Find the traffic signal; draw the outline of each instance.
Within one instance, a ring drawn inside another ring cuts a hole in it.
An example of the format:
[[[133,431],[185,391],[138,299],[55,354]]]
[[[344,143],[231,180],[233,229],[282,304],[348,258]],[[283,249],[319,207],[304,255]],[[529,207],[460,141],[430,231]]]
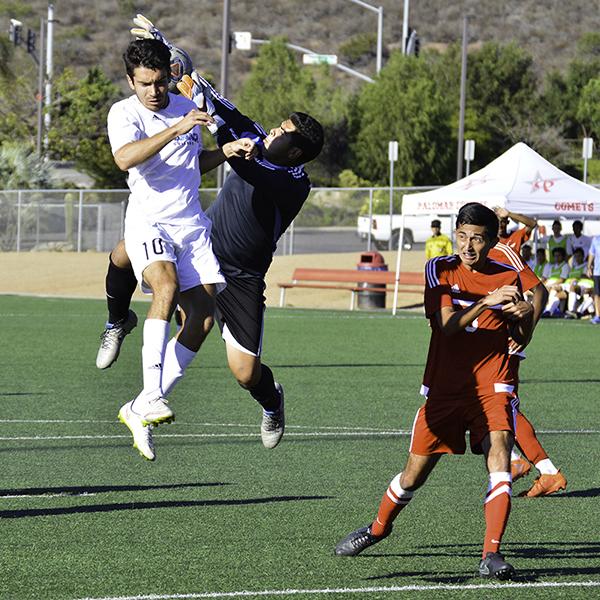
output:
[[[22,22],[15,19],[10,19],[9,36],[10,41],[16,46],[20,45],[21,41],[22,26]]]
[[[34,53],[35,51],[36,35],[35,31],[28,29],[27,38],[27,52],[30,53]]]

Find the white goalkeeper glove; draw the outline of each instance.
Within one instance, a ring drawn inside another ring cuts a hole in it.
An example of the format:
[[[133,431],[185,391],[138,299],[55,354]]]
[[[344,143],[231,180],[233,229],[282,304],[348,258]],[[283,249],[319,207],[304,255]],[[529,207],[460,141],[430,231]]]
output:
[[[155,27],[151,21],[141,14],[138,14],[133,18],[133,22],[136,27],[130,29],[130,33],[137,39],[156,39],[162,41],[171,50],[172,45],[157,27]]]

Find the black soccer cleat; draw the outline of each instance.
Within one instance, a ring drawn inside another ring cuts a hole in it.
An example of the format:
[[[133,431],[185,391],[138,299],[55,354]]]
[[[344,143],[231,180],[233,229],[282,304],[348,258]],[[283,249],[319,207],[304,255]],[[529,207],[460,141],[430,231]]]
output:
[[[479,575],[484,578],[504,580],[513,579],[516,574],[515,570],[512,565],[504,561],[504,558],[502,554],[493,552],[488,552],[485,557],[481,561],[479,567]]]
[[[337,544],[335,550],[335,554],[339,556],[355,556],[359,554],[367,548],[383,540],[391,533],[391,529],[385,534],[381,536],[376,536],[371,533],[371,526],[365,526],[351,533]]]

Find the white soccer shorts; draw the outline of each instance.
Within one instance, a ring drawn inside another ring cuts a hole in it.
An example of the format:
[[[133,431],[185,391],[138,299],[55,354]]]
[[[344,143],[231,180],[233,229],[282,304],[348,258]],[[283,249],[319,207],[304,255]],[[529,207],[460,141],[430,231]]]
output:
[[[153,293],[143,280],[144,270],[152,263],[160,261],[172,262],[176,264],[179,288],[182,292],[203,284],[216,284],[218,293],[227,286],[212,248],[210,239],[211,223],[207,217],[198,217],[197,221],[183,225],[159,224],[149,224],[132,216],[125,221],[125,246],[137,279],[143,293]]]

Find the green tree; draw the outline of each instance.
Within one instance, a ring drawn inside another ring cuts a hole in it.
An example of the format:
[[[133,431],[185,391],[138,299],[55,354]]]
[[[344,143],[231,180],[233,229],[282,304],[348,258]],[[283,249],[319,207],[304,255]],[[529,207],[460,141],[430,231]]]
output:
[[[589,81],[583,89],[578,106],[577,114],[577,118],[581,124],[586,137],[593,137],[597,140],[600,139],[600,77]]]
[[[50,156],[57,160],[72,160],[79,169],[94,178],[96,186],[110,188],[125,187],[125,174],[118,169],[114,162],[108,139],[106,121],[109,108],[120,96],[119,88],[107,79],[101,70],[96,67],[89,70],[86,76],[82,79],[77,78],[72,70],[67,69],[56,79],[54,87],[57,99],[51,109],[52,125],[48,134]]]
[[[5,141],[0,146],[0,189],[43,189],[51,187],[50,168],[51,164],[39,158],[31,146],[20,142],[11,142]]]
[[[389,175],[388,143],[391,139],[399,142],[399,156],[395,168],[396,184],[412,185],[442,183],[448,180],[449,164],[453,151],[447,142],[452,136],[449,125],[452,109],[444,92],[433,78],[434,72],[430,61],[404,56],[396,51],[381,72],[375,83],[363,86],[359,93],[356,103],[350,106],[351,130],[357,131],[356,140],[352,145],[354,157],[354,170],[359,176],[381,184],[387,184]]]
[[[582,36],[577,45],[577,56],[568,66],[566,72],[553,71],[547,76],[541,102],[542,117],[545,122],[553,124],[560,128],[564,137],[573,139],[578,138],[585,132],[582,128],[580,106],[583,91],[591,80],[597,78],[600,72],[600,33],[590,32]]]
[[[293,110],[307,111],[315,91],[316,84],[309,71],[301,67],[296,55],[287,47],[285,38],[274,38],[271,42],[262,46],[251,72],[242,88],[239,103],[240,109],[267,128],[279,125]]]
[[[523,141],[529,141],[524,138],[523,122],[536,111],[537,81],[531,56],[515,44],[485,43],[479,50],[469,54],[468,61],[466,133],[465,137],[474,138],[477,144],[476,167],[484,166],[516,142],[515,135]]]
[[[276,38],[269,43],[263,46],[241,91],[239,105],[241,110],[268,129],[279,124],[293,111],[300,111],[310,114],[320,121],[324,128],[325,140],[323,151],[310,167],[311,179],[315,185],[336,185],[339,171],[346,166],[349,159],[349,139],[347,115],[347,95],[331,76],[330,68],[326,66],[314,69],[301,66],[298,54],[288,48],[284,38]]]

